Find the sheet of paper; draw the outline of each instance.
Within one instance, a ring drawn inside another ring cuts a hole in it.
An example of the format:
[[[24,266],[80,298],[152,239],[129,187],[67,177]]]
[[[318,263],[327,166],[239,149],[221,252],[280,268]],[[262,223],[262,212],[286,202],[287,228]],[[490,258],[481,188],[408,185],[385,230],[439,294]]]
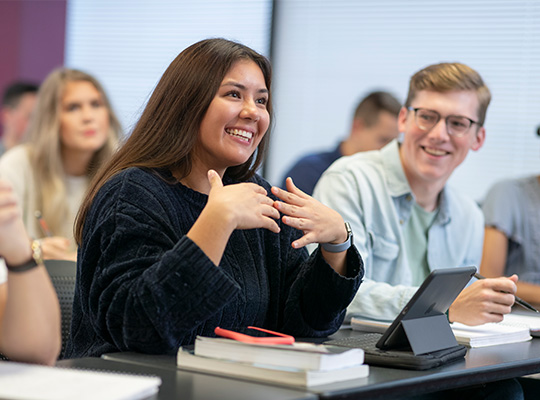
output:
[[[14,400],[96,400],[129,400],[144,399],[158,392],[161,381],[159,377],[140,376],[114,373],[70,369],[32,365],[12,362],[0,362],[0,398],[8,398]]]

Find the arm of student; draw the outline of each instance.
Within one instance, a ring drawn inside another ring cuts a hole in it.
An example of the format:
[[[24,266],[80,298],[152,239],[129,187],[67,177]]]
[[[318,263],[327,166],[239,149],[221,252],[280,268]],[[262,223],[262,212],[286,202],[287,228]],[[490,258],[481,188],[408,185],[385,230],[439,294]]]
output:
[[[532,283],[522,281],[518,281],[516,285],[517,285],[517,293],[516,291],[517,296],[526,301],[532,303],[536,304],[540,304],[540,285]]]
[[[505,275],[505,269],[508,250],[508,237],[501,231],[492,227],[486,227],[485,231],[485,235],[482,261],[480,271],[483,276],[490,278],[500,277]],[[540,285],[522,281],[518,281],[516,294],[525,301],[538,304],[540,301]]]
[[[503,276],[505,275],[505,268],[508,250],[508,239],[504,233],[492,227],[486,227],[485,229],[482,260],[480,268],[480,273],[487,278],[493,278]]]
[[[208,327],[219,324],[219,313],[242,291],[234,278],[216,266],[215,262],[187,234],[198,216],[192,214],[196,208],[184,207],[176,196],[163,193],[171,190],[163,180],[150,174],[137,170],[103,188],[94,201],[93,207],[96,211],[90,213],[85,222],[85,236],[79,251],[77,288],[74,309],[82,310],[74,316],[72,324],[73,343],[89,340],[85,332],[90,327],[95,334],[121,351],[134,351],[150,353],[174,354],[179,345],[191,342],[197,333],[208,332]],[[69,350],[76,354],[79,349]]]
[[[280,217],[278,211],[273,208],[273,200],[268,197],[265,189],[254,183],[246,183],[224,186],[218,174],[211,169],[207,174],[211,187],[208,202],[187,235],[192,240],[197,244],[214,263],[218,266],[231,234],[236,229],[266,228],[278,234],[280,228],[274,220]]]
[[[64,237],[52,236],[54,237],[45,237],[40,239],[42,247],[43,257],[44,259],[59,260],[65,260],[76,261],[76,251],[70,251],[70,240]]]
[[[297,248],[301,248],[311,243],[329,243],[336,244],[343,243],[347,240],[348,234],[342,217],[335,211],[316,200],[312,197],[304,193],[295,186],[291,178],[287,178],[287,191],[276,187],[272,187],[272,193],[282,200],[274,202],[274,207],[282,213],[286,215],[282,217],[283,223],[302,231],[304,235],[292,243],[292,247]],[[337,272],[341,275],[346,275],[346,261],[347,249],[340,252],[333,253],[322,249],[322,254],[327,263]]]
[[[508,278],[494,278],[477,280],[463,290],[450,307],[448,315],[450,322],[459,322],[468,325],[478,325],[490,322],[499,322],[503,320],[504,315],[510,312],[515,300],[514,295],[517,289],[516,283],[519,278],[515,275]]]
[[[6,355],[14,360],[50,364],[54,363],[60,350],[60,314],[58,302],[55,291],[44,266],[40,265],[32,270],[21,272],[8,272],[7,284],[3,284],[0,299],[3,312],[0,330],[0,350]],[[0,254],[8,264],[15,266],[19,265],[31,259],[30,241],[24,229],[19,210],[10,186],[4,181],[0,181]]]
[[[270,266],[269,271],[272,275],[278,273],[279,279],[270,279],[270,282],[279,283],[272,292],[275,300],[271,302],[270,310],[266,315],[273,315],[271,310],[275,310],[281,315],[273,320],[283,321],[276,329],[301,337],[325,337],[335,332],[341,325],[345,316],[346,308],[354,297],[363,276],[363,263],[356,247],[352,246],[346,253],[346,275],[340,275],[330,266],[323,256],[319,246],[309,257],[305,248],[294,249],[290,244],[304,235],[302,232],[281,222],[281,231],[279,235],[275,235],[269,232],[264,232],[266,243],[271,252],[265,252],[267,259],[266,264]],[[280,249],[280,257],[271,256],[273,249]],[[278,239],[279,247],[275,244],[268,245]]]
[[[371,189],[362,187],[362,178],[346,173],[326,171],[318,182],[313,196],[324,204],[340,213],[344,220],[350,223],[354,236],[354,243],[364,261],[365,277],[354,299],[348,307],[346,321],[356,315],[380,319],[393,320],[410,299],[418,287],[399,285],[392,285],[373,277],[382,275],[374,270],[385,266],[374,265],[373,248],[373,236],[368,231],[366,225],[372,216],[364,214],[364,202],[372,203],[377,201],[370,197]],[[389,247],[382,252],[398,251],[397,244],[392,249]],[[393,213],[392,209],[383,211]],[[386,261],[381,259],[381,263]]]
[[[21,273],[8,273],[7,291],[9,295],[6,301],[3,322],[1,330],[1,351],[12,360],[31,362],[53,365],[60,351],[61,344],[60,315],[58,300],[55,291],[45,267],[42,265],[32,270]]]
[[[32,183],[31,170],[27,159],[29,159],[20,153],[26,153],[26,148],[18,147],[4,154],[0,159],[0,178],[10,183],[12,190],[15,195],[20,208],[24,210],[25,190],[30,181]]]

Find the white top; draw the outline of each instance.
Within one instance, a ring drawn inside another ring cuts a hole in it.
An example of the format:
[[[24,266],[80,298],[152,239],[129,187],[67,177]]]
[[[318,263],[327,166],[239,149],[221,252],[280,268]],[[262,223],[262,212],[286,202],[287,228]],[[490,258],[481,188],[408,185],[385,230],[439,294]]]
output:
[[[7,270],[4,259],[2,258],[0,258],[0,284],[2,284],[6,282],[7,280]]]
[[[44,234],[36,223],[35,212],[37,209],[36,203],[37,193],[34,183],[34,178],[27,150],[24,144],[13,148],[4,154],[0,159],[0,177],[9,181],[12,185],[17,196],[22,209],[24,223],[28,233],[33,238],[42,238]],[[64,224],[62,228],[62,232],[52,232],[56,236],[63,236],[68,238],[73,241],[73,226],[77,212],[83,199],[85,192],[88,187],[89,179],[85,176],[67,176],[65,181],[66,187],[67,202],[69,209],[69,213],[64,220]]]

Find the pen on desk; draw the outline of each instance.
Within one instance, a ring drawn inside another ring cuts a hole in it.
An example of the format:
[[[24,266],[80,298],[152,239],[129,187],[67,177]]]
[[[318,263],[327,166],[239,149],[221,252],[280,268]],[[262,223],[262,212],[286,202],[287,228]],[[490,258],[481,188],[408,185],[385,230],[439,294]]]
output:
[[[42,216],[41,212],[38,210],[36,211],[35,212],[35,216],[39,223],[45,235],[45,236],[50,237],[54,236],[53,235],[45,221]]]
[[[527,309],[535,312],[538,313],[540,312],[531,305],[525,301],[520,298],[516,296],[514,296],[515,298],[515,303]],[[486,279],[486,278],[478,273],[475,273],[474,276],[475,278],[480,279]]]

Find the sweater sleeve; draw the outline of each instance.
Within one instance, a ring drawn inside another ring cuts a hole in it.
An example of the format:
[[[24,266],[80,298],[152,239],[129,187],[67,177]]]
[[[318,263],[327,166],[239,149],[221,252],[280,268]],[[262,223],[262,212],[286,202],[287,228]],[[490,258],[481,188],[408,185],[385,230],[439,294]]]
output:
[[[340,275],[331,268],[323,258],[319,249],[314,252],[299,270],[292,282],[285,307],[284,331],[289,331],[300,337],[323,337],[331,334],[338,330],[343,321],[347,307],[354,297],[362,280],[363,274],[363,266],[361,258],[354,245],[347,252],[347,267],[348,273],[346,277]]]
[[[211,262],[201,249],[186,236],[181,236],[171,228],[175,223],[170,219],[174,217],[171,205],[166,202],[166,196],[156,196],[150,185],[124,180],[115,187],[100,191],[86,220],[84,238],[78,266],[78,301],[93,329],[102,340],[113,344],[121,351],[136,351],[156,353],[170,353],[176,350],[180,344],[190,341],[194,331],[205,321],[224,307],[227,302],[239,292],[237,284]]]

